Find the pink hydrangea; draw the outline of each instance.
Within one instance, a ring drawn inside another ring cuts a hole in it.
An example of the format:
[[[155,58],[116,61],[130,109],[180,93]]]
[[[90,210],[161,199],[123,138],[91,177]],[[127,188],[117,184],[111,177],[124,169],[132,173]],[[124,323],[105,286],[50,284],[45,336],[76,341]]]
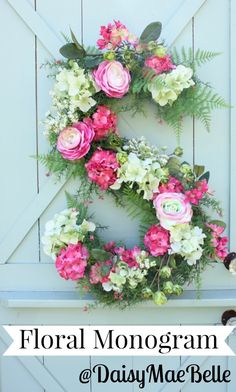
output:
[[[177,179],[175,177],[169,176],[168,182],[166,183],[161,184],[159,187],[159,193],[170,192],[178,193],[182,193],[184,189],[184,188],[181,182]]]
[[[80,159],[87,154],[90,148],[95,133],[92,127],[84,122],[78,122],[69,127],[63,129],[60,133],[57,142],[57,149],[65,159],[72,160],[76,160]]]
[[[176,68],[176,66],[172,63],[170,55],[166,55],[163,57],[158,57],[157,55],[153,55],[145,60],[145,66],[151,68],[155,71],[156,74],[160,74],[164,72],[167,72],[171,70]]]
[[[93,182],[97,183],[102,190],[106,190],[110,186],[114,184],[117,178],[117,170],[120,166],[116,158],[115,152],[108,150],[103,150],[99,147],[94,153],[89,161],[85,165],[88,175],[89,179]]]
[[[112,261],[108,260],[104,262],[98,262],[92,265],[90,271],[90,283],[92,284],[105,283],[109,280],[109,276],[112,266]]]
[[[92,122],[93,128],[95,133],[94,140],[97,141],[106,136],[110,133],[115,133],[117,130],[117,115],[107,107],[105,106],[98,106],[96,111],[93,115],[92,118]]]
[[[105,60],[100,63],[98,67],[93,73],[94,78],[96,83],[107,96],[111,98],[121,98],[128,92],[131,79],[131,77],[128,69],[124,67],[119,61],[111,61]]]
[[[114,24],[109,23],[107,26],[101,26],[100,29],[100,34],[103,38],[98,39],[97,44],[100,50],[101,49],[114,49],[117,47],[124,41],[128,42],[132,44],[136,44],[138,40],[136,36],[130,33],[124,24],[123,24],[119,21],[114,21]]]
[[[206,180],[203,180],[196,183],[196,188],[189,190],[185,192],[185,195],[188,201],[195,205],[198,205],[200,200],[202,199],[204,195],[208,190],[208,185]]]
[[[149,229],[145,235],[144,239],[144,243],[147,250],[154,256],[161,256],[165,254],[168,250],[170,247],[170,235],[168,231],[160,226],[161,225],[154,225],[149,228]]]
[[[57,257],[55,264],[56,264],[56,268],[62,278],[66,279],[77,280],[84,277],[85,270],[89,256],[89,253],[87,249],[83,244],[79,242],[80,243],[74,244],[70,244],[65,248],[61,249],[61,250]]]

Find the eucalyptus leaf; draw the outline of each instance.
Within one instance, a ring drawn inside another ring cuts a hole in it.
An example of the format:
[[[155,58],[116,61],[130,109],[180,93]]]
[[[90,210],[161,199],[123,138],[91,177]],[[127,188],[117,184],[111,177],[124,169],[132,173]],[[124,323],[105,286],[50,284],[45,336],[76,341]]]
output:
[[[206,179],[207,182],[209,182],[210,174],[210,172],[208,171],[204,173],[199,179],[200,181]]]
[[[205,166],[198,165],[194,165],[194,172],[196,176],[196,177],[200,177],[204,172],[205,168]]]
[[[226,226],[225,222],[224,222],[220,220],[212,220],[208,223],[212,224],[222,227],[224,227],[225,230]]]
[[[84,60],[85,66],[88,68],[93,68],[97,66],[101,61],[101,57],[98,56],[94,57],[90,56],[92,57],[86,57]]]
[[[98,261],[105,261],[110,259],[110,254],[104,250],[98,248],[98,249],[95,248],[91,250],[91,256]]]
[[[81,49],[78,48],[75,43],[68,43],[66,44],[60,48],[60,53],[65,57],[69,59],[77,59],[82,58],[84,57],[86,53],[84,49],[83,48]]]
[[[161,22],[152,22],[145,28],[140,37],[140,41],[144,43],[148,43],[150,41],[155,41],[160,37],[162,29],[162,25]]]

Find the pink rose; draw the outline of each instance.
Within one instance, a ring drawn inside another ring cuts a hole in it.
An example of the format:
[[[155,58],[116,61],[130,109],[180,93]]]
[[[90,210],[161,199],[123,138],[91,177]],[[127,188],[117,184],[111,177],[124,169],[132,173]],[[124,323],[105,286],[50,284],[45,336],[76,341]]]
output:
[[[154,225],[149,228],[149,229],[145,235],[144,239],[144,243],[147,250],[154,256],[161,256],[165,254],[168,250],[170,247],[170,235],[168,231],[160,226],[161,225]]]
[[[110,133],[115,133],[117,130],[117,115],[107,107],[105,106],[98,106],[96,111],[93,115],[92,118],[92,122],[93,128],[95,133],[94,140],[97,141],[106,136]]]
[[[156,197],[154,201],[154,205],[156,212],[157,217],[160,221],[161,226],[168,230],[173,226],[179,224],[187,223],[191,221],[192,216],[193,212],[192,211],[191,204],[187,201],[186,196],[180,193],[172,193],[166,192],[160,194]]]
[[[89,161],[85,165],[88,175],[89,179],[93,182],[98,184],[102,190],[105,190],[115,182],[117,178],[117,173],[116,175],[117,170],[120,166],[116,158],[115,152],[108,150],[103,150],[99,147],[94,153]]]
[[[92,127],[88,123],[82,122],[78,122],[69,127],[63,129],[59,135],[57,142],[57,149],[65,159],[71,160],[75,160],[80,159],[87,154],[90,148],[90,145],[94,137],[94,131]]]
[[[155,71],[156,74],[161,74],[161,73],[169,71],[176,68],[176,66],[172,63],[170,55],[166,55],[163,57],[158,57],[157,55],[153,55],[145,60],[145,66],[151,68]]]
[[[131,79],[130,74],[128,69],[124,67],[120,62],[116,61],[112,61],[104,60],[93,73],[95,80],[97,84],[105,93],[108,97],[115,98],[120,98],[124,96],[128,92],[129,88],[129,84]]]
[[[84,277],[85,269],[87,265],[87,261],[89,257],[89,253],[86,247],[79,242],[78,244],[68,244],[67,248],[63,248],[58,255],[56,261],[56,268],[62,278],[66,279],[77,280]]]

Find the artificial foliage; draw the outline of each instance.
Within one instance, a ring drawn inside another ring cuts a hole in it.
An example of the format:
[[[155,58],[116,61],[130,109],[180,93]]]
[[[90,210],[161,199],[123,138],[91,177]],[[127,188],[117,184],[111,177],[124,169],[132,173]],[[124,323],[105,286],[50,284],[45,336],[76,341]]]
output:
[[[144,137],[129,140],[120,136],[117,124],[118,113],[125,111],[141,112],[146,101],[153,102],[157,117],[173,127],[179,140],[184,116],[196,116],[209,131],[212,109],[228,107],[225,102],[208,83],[201,82],[196,73],[197,67],[213,59],[218,53],[198,50],[168,50],[160,39],[161,23],[156,21],[147,26],[139,38],[129,32],[121,22],[116,22],[101,27],[98,48],[86,48],[78,42],[73,32],[59,52],[68,59],[48,64],[55,82],[52,92],[52,109],[46,116],[45,130],[50,146],[50,153],[37,157],[56,178],[73,177],[78,180],[78,192],[74,197],[66,192],[67,208],[54,216],[46,225],[42,240],[45,253],[53,259],[57,270],[62,278],[76,281],[83,292],[90,292],[101,304],[125,307],[144,300],[152,300],[158,305],[165,304],[170,296],[182,294],[185,285],[194,281],[199,285],[201,273],[207,265],[219,262],[224,263],[232,274],[236,273],[236,261],[228,253],[227,246],[228,238],[223,235],[225,224],[221,219],[222,211],[209,186],[210,173],[201,165],[191,165],[182,159],[183,151],[179,145],[172,153],[165,148],[150,145]],[[106,243],[101,239],[101,230],[107,230],[96,221],[96,216],[90,216],[88,208],[97,193],[101,198],[105,192],[119,206],[124,208],[128,216],[139,221],[140,241],[130,249],[116,240]],[[210,218],[212,212],[219,215],[219,219]]]

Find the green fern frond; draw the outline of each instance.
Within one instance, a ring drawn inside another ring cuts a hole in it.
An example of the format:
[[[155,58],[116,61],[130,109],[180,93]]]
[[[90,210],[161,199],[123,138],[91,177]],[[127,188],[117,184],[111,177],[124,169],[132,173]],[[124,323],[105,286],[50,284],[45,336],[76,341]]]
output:
[[[176,48],[173,48],[172,52],[171,52],[173,60],[175,64],[183,64],[187,66],[192,66],[194,69],[197,65],[198,67],[212,60],[217,56],[221,54],[222,53],[198,49],[197,49],[195,53],[190,47],[187,51],[183,46],[180,51],[179,53]]]

